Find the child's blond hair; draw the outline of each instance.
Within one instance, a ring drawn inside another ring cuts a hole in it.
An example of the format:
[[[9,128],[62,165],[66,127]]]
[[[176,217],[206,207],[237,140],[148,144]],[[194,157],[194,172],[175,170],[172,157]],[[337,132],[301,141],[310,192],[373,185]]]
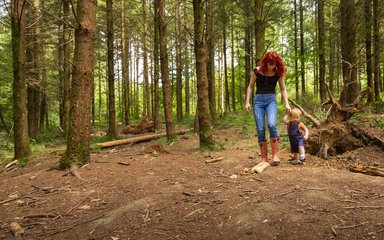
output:
[[[302,113],[298,108],[295,108],[290,111],[290,116],[295,116],[300,117]]]

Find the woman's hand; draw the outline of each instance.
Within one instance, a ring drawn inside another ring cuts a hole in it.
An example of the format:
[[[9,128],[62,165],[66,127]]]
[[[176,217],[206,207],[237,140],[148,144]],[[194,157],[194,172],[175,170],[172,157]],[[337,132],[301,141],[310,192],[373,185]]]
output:
[[[251,110],[251,106],[249,102],[246,103],[246,107],[245,107],[247,112],[249,113]]]
[[[291,109],[289,105],[286,105],[285,110],[286,115],[290,115],[290,113]]]

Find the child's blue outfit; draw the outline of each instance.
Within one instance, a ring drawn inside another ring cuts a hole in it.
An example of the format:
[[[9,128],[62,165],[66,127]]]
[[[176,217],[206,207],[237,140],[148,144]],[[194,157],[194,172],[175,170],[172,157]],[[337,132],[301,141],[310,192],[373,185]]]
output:
[[[288,126],[288,132],[290,143],[291,149],[291,153],[299,153],[299,146],[304,146],[304,140],[303,136],[300,131],[299,126],[299,124],[293,124],[290,122]]]

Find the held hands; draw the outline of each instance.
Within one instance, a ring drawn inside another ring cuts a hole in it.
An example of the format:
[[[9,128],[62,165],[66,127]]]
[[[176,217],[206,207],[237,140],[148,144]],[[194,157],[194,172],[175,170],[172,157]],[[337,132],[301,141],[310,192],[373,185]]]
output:
[[[291,109],[289,105],[286,105],[285,110],[286,115],[288,115],[289,117]]]

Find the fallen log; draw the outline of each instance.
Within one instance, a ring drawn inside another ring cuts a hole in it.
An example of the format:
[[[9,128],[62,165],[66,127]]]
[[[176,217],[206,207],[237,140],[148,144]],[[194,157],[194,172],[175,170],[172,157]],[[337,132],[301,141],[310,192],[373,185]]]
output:
[[[102,143],[96,144],[101,148],[106,148],[113,147],[126,144],[132,144],[140,142],[148,141],[160,138],[166,136],[166,133],[157,133],[159,134],[154,134],[141,136],[124,139],[116,140]],[[180,135],[189,132],[193,131],[193,129],[184,129],[186,130],[182,130],[176,131],[176,134]]]
[[[259,173],[263,172],[266,168],[270,166],[269,162],[263,161],[254,166],[251,170],[252,173]]]
[[[366,174],[373,176],[379,176],[384,177],[384,169],[379,168],[375,167],[366,166],[360,165],[355,165],[357,166],[352,166],[348,169],[352,172],[354,172]]]

